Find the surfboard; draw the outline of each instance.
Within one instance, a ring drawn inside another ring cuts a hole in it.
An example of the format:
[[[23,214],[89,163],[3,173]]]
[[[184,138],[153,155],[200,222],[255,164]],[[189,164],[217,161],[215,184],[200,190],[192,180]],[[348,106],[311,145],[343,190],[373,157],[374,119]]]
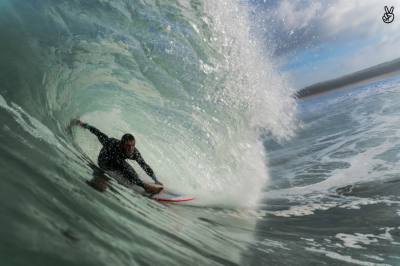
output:
[[[194,197],[183,195],[169,191],[165,190],[164,190],[159,193],[154,195],[151,195],[150,198],[160,202],[169,202],[173,203],[174,202],[176,203],[181,202],[185,202],[194,200]]]
[[[156,194],[150,194],[146,192],[140,187],[135,185],[129,180],[125,178],[117,173],[108,170],[107,174],[114,179],[120,184],[128,188],[130,188],[139,193],[147,197],[160,202],[172,202],[170,203],[177,202],[175,203],[181,202],[185,202],[190,201],[195,199],[192,197],[167,190],[160,185],[150,184],[153,186],[158,187],[163,189],[160,193]],[[95,172],[93,180],[86,182],[91,186],[98,190],[105,191],[107,187],[111,187],[108,182],[111,179],[106,176],[104,171],[99,168],[93,163],[92,167]]]

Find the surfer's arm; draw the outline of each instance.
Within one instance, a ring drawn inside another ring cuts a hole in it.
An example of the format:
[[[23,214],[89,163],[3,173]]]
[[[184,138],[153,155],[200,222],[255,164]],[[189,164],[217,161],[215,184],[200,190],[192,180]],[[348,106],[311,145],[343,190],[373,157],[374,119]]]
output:
[[[102,145],[105,145],[109,139],[108,136],[96,128],[86,123],[83,123],[83,122],[79,125],[82,127],[89,130],[92,133],[97,136],[98,139]]]
[[[148,175],[156,182],[158,182],[157,177],[156,177],[154,172],[151,168],[144,160],[140,153],[136,148],[132,159],[134,158],[140,166],[146,173]]]

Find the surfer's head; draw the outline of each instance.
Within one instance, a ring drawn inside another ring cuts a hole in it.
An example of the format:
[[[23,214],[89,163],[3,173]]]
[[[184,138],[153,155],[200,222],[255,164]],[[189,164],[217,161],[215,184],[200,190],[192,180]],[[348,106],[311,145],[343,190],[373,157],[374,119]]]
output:
[[[127,156],[129,156],[133,154],[135,147],[135,139],[133,135],[126,133],[128,134],[124,134],[121,139],[121,143],[120,141],[122,152]]]

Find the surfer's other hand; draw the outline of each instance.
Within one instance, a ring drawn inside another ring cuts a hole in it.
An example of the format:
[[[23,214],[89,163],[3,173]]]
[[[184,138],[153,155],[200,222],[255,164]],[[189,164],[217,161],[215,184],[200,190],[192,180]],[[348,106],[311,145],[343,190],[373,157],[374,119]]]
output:
[[[155,186],[150,184],[144,183],[143,187],[146,192],[152,194],[158,194],[163,188],[164,187]]]
[[[155,179],[155,184],[158,185],[164,186],[163,185],[160,181],[156,180]]]

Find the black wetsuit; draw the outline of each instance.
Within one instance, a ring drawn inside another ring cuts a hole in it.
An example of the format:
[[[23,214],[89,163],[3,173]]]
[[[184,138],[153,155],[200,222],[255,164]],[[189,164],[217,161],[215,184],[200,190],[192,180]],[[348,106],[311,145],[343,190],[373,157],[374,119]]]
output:
[[[108,171],[115,171],[117,172],[130,181],[139,186],[143,187],[143,182],[138,176],[134,169],[124,160],[128,159],[135,160],[148,175],[155,181],[158,181],[154,173],[154,172],[146,162],[145,162],[137,148],[135,148],[133,154],[130,156],[126,156],[122,151],[120,147],[120,140],[114,138],[110,138],[105,134],[96,128],[85,123],[82,126],[87,129],[92,133],[97,136],[100,142],[103,146],[99,154],[98,159],[98,164],[101,169]]]

